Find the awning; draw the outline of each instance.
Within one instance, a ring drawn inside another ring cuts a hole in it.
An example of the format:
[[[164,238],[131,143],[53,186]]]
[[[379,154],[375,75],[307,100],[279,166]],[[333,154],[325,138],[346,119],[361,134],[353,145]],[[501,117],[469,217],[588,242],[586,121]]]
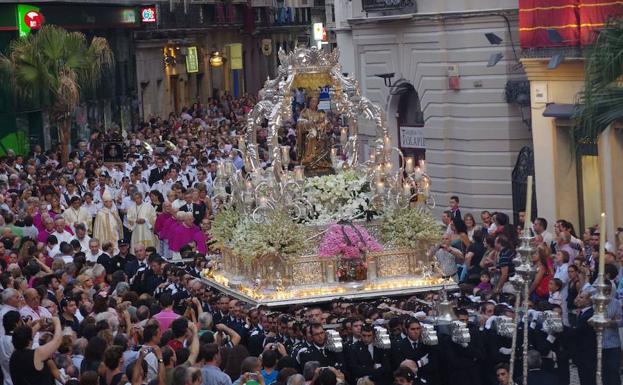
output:
[[[570,104],[550,103],[546,107],[543,113],[543,117],[549,117],[565,119],[570,119],[575,112],[578,106],[574,104]]]

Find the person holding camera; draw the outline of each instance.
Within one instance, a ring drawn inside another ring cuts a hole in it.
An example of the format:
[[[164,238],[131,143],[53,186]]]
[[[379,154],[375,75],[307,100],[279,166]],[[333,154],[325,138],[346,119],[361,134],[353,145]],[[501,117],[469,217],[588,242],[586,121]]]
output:
[[[51,318],[54,329],[53,337],[49,342],[32,350],[33,336],[33,327],[26,325],[17,326],[13,332],[12,342],[15,350],[11,356],[9,366],[12,380],[14,385],[54,385],[54,377],[52,371],[55,367],[51,359],[53,355],[60,346],[62,339],[62,330],[60,321],[58,317]],[[46,323],[51,320],[46,319]]]

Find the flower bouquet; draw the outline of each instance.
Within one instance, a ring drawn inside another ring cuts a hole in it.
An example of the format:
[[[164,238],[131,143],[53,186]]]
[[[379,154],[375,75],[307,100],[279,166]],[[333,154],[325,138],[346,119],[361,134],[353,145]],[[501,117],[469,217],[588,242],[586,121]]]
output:
[[[381,251],[382,247],[368,232],[363,226],[355,225],[348,221],[341,221],[336,224],[330,225],[324,235],[319,248],[319,255],[322,257],[338,257],[337,268],[337,276],[339,281],[365,280],[367,277],[367,268],[364,256],[369,252]]]

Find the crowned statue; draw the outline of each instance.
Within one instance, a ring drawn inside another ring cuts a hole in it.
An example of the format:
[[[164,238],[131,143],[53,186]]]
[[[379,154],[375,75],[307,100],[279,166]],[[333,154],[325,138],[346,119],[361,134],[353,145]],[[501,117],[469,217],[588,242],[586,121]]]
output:
[[[305,171],[307,175],[322,175],[332,173],[333,171],[331,159],[331,127],[324,111],[318,109],[319,100],[316,96],[312,96],[309,100],[308,105],[301,112],[296,124],[296,153],[301,165],[305,166]]]

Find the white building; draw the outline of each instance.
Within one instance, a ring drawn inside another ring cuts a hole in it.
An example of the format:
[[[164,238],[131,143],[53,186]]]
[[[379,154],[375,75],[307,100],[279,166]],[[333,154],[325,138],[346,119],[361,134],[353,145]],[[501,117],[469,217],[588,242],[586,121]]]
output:
[[[461,1],[457,0],[408,2],[404,0],[398,5],[389,0],[334,0],[334,32],[344,71],[355,75],[359,80],[363,94],[386,108],[389,128],[394,144],[400,146],[399,126],[420,126],[424,139],[424,150],[405,149],[425,158],[439,210],[445,208],[451,195],[460,195],[462,212],[476,214],[485,209],[513,214],[513,190],[512,175],[520,150],[531,143],[531,132],[529,128],[530,110],[506,102],[505,91],[510,80],[512,85],[528,84],[517,80],[526,80],[518,60],[519,50],[516,1],[504,0]],[[525,202],[525,184],[515,189],[515,212]],[[499,45],[490,44],[484,33],[493,33],[504,40]],[[386,86],[383,79],[374,75],[394,73],[391,87]],[[487,67],[490,57],[497,53],[504,55],[495,66]],[[371,8],[382,9],[375,12]]]

